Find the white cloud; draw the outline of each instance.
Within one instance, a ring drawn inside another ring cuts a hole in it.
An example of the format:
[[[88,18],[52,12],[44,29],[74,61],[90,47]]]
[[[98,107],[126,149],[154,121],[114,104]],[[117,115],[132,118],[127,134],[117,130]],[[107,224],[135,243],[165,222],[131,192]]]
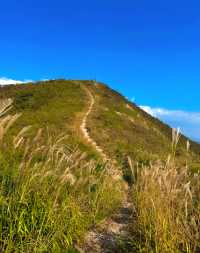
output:
[[[20,84],[29,82],[33,82],[30,80],[26,80],[22,81],[20,80],[16,80],[4,77],[0,77],[0,85],[4,85],[15,84]]]
[[[154,111],[156,109],[154,109],[149,106],[139,106],[140,108],[149,114],[154,117],[156,117],[156,115]]]
[[[170,110],[162,108],[153,108],[149,106],[140,106],[141,110],[142,109],[154,117],[158,118],[165,122],[171,126],[176,128],[180,127],[182,132],[186,135],[193,139],[198,140],[199,140],[200,136],[200,112],[191,112],[180,110]]]
[[[195,123],[199,123],[200,125],[200,112],[190,112],[179,110],[171,110],[160,108],[153,108],[149,106],[140,106],[141,110],[142,109],[151,115],[155,117],[167,117],[171,118],[172,117],[176,118],[176,120],[186,120]]]

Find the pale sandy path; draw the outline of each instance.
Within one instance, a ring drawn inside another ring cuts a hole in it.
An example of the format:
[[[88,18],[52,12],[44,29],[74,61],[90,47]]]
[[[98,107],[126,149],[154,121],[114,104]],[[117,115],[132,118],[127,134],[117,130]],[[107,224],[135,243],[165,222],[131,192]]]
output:
[[[88,109],[84,115],[84,116],[81,123],[80,127],[81,133],[82,131],[83,136],[88,143],[93,146],[94,149],[100,154],[104,161],[108,161],[110,160],[107,156],[103,150],[90,135],[90,134],[87,127],[87,122],[88,118],[92,111],[95,103],[95,99],[91,91],[85,86],[83,86],[83,88],[87,94],[89,98],[89,105]]]
[[[88,232],[87,236],[86,236],[84,245],[79,253],[125,253],[130,252],[126,250],[128,250],[130,239],[129,237],[130,235],[129,227],[132,222],[133,209],[132,204],[127,198],[128,193],[122,204],[121,208],[117,209],[119,210],[109,218],[108,218],[102,223],[92,230]],[[123,248],[122,246],[123,243]]]
[[[113,252],[119,253],[124,251],[120,249],[120,241],[126,242],[128,235],[128,224],[130,224],[132,217],[132,205],[128,198],[128,189],[125,190],[124,200],[121,207],[117,212],[110,217],[105,220],[100,224],[96,227],[87,233],[84,244],[80,248],[76,246],[78,251],[81,253],[106,253]],[[112,163],[111,159],[109,159],[103,150],[93,139],[90,135],[88,130],[87,125],[88,118],[92,111],[94,107],[95,103],[95,99],[91,91],[86,86],[82,86],[88,96],[89,100],[89,104],[88,109],[84,115],[80,127],[81,131],[85,140],[100,154],[104,161],[109,161]],[[112,176],[117,180],[123,177],[120,169],[114,166],[113,167],[113,171]],[[116,161],[113,162],[116,164]]]

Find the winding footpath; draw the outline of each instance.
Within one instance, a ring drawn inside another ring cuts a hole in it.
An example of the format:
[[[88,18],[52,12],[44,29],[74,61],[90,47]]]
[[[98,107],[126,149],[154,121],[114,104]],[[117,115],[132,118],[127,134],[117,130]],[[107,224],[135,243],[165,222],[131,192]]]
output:
[[[110,160],[104,152],[102,148],[94,141],[90,135],[90,134],[87,127],[87,123],[88,117],[91,113],[93,109],[95,102],[95,101],[94,97],[89,89],[85,86],[83,86],[83,88],[87,94],[89,98],[89,106],[87,112],[85,113],[80,126],[80,129],[82,133],[84,138],[88,143],[92,145],[95,150],[99,153],[105,162]]]
[[[124,200],[121,207],[117,212],[110,217],[105,220],[87,233],[84,244],[81,248],[77,247],[77,250],[81,253],[120,253],[127,252],[127,248],[129,247],[129,225],[131,222],[133,213],[132,212],[133,209],[131,201],[129,201],[129,195],[127,190],[125,194]],[[88,118],[94,107],[95,99],[91,91],[86,86],[82,86],[88,96],[89,100],[89,104],[88,109],[84,115],[80,127],[81,131],[85,140],[100,154],[104,161],[111,161],[107,156],[103,150],[92,138],[88,130],[87,125]],[[114,169],[113,177],[118,179],[122,176],[120,170]]]

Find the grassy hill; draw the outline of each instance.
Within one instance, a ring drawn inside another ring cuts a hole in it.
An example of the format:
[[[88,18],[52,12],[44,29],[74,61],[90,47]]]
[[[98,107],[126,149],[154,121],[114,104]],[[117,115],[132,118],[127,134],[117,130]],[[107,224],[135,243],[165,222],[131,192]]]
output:
[[[78,135],[76,135],[77,130],[75,125],[80,113],[82,112],[86,103],[86,95],[85,93],[76,82],[60,80],[56,81],[43,82],[35,84],[14,85],[1,88],[0,93],[1,98],[9,97],[13,99],[13,107],[10,113],[12,114],[21,113],[20,117],[10,131],[8,135],[15,135],[21,129],[26,126],[31,126],[31,130],[29,132],[29,136],[34,136],[40,128],[48,129],[50,134],[56,136],[62,133],[68,135],[68,142],[70,145],[79,144],[80,141]],[[73,139],[75,134],[76,136],[74,141]],[[44,139],[47,136],[43,136]]]
[[[150,116],[135,105],[126,99],[120,94],[103,84],[94,85],[94,81],[76,81],[57,80],[53,81],[41,82],[34,84],[29,84],[1,87],[0,94],[0,98],[11,97],[14,101],[11,113],[20,113],[22,114],[10,131],[9,135],[15,135],[23,126],[33,126],[28,134],[34,136],[39,128],[47,128],[51,135],[57,136],[62,133],[68,135],[67,144],[73,147],[78,145],[81,150],[86,151],[91,155],[95,157],[95,150],[90,147],[81,137],[79,129],[81,118],[88,105],[88,96],[82,87],[85,86],[89,88],[95,99],[94,109],[89,117],[87,126],[93,139],[102,147],[109,156],[116,159],[121,163],[129,156],[134,160],[142,163],[158,159],[165,159],[171,150],[171,138],[172,132],[171,128],[160,121]],[[200,145],[190,140],[191,146],[190,160],[194,163],[197,161],[200,153]],[[185,156],[187,139],[182,135],[177,152],[177,157],[181,161],[183,156]]]
[[[190,141],[191,146],[189,152],[186,146],[188,141],[186,137],[177,135],[172,146],[172,128],[152,117],[121,95],[104,84],[91,81],[54,80],[50,81],[0,87],[0,101],[8,101],[12,100],[11,109],[5,114],[1,115],[1,107],[4,103],[0,103],[0,252],[45,252],[59,253],[63,252],[72,253],[79,252],[79,246],[83,245],[87,253],[96,253],[94,235],[100,238],[105,235],[105,242],[111,244],[111,252],[128,253],[139,252],[175,252],[180,253],[184,252],[193,253],[199,252],[200,193],[199,166],[200,144]],[[109,234],[109,228],[117,230],[122,224],[127,236],[113,232]],[[89,244],[92,248],[87,248],[84,244],[88,231],[92,231],[92,238]],[[102,153],[110,160],[102,159]],[[176,140],[180,139],[176,148]],[[128,179],[129,187],[124,179]],[[172,158],[167,160],[169,153]],[[81,130],[81,124],[86,128]],[[114,249],[111,242],[116,244]]]
[[[166,156],[171,150],[172,129],[161,121],[149,115],[134,104],[127,101],[127,99],[107,86],[103,84],[99,84],[96,86],[92,86],[91,88],[97,102],[96,103],[95,109],[90,119],[91,133],[96,140],[104,146],[108,153],[117,157],[120,162],[124,156],[130,155],[135,160],[144,162],[149,160],[160,158],[166,158]],[[187,138],[182,135],[177,152],[177,156],[181,156],[185,155]],[[200,153],[200,145],[194,142],[190,141],[193,158],[196,159]]]

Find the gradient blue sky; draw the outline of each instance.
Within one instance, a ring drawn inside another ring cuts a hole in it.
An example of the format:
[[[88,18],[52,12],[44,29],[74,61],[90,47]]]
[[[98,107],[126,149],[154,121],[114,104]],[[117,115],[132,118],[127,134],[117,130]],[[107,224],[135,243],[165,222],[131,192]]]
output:
[[[34,80],[55,78],[86,79],[95,79],[105,82],[131,99],[133,98],[137,104],[149,106],[153,115],[157,116],[173,126],[181,126],[183,132],[195,139],[200,138],[200,105],[199,101],[200,85],[200,2],[192,0],[188,1],[172,0],[165,1],[161,0],[128,0],[95,0],[75,1],[59,0],[7,0],[0,3],[0,77],[5,77],[17,80],[24,80],[29,79]],[[158,113],[158,108],[169,111],[166,118],[166,113]]]

